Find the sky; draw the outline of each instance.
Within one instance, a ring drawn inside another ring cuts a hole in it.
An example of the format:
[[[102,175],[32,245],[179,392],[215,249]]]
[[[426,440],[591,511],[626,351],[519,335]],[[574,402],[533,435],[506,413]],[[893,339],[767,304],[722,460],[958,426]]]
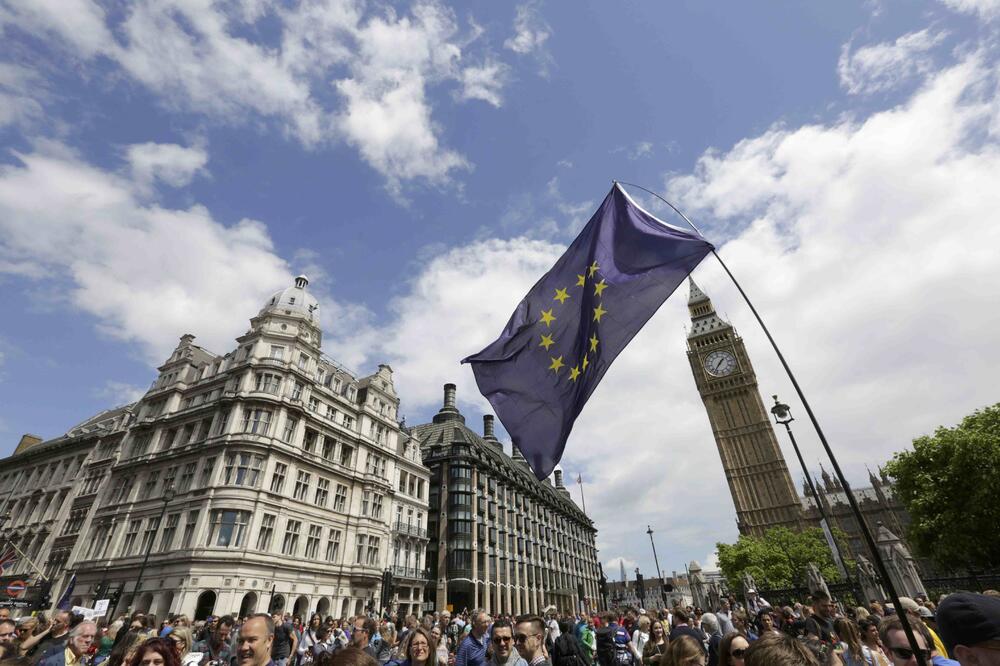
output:
[[[1000,90],[1000,0],[792,2],[487,2],[296,0],[0,0],[0,456],[11,453],[24,432],[53,438],[98,411],[140,398],[183,332],[217,354],[229,351],[270,294],[304,272],[321,304],[325,352],[362,376],[390,363],[408,424],[425,422],[440,408],[442,383],[457,383],[459,406],[473,424],[488,407],[462,359],[495,339],[519,300],[571,242],[617,178],[660,192],[687,213],[717,247],[766,320],[794,370],[852,484],[918,437],[999,400],[995,388],[1000,320]],[[680,572],[691,559],[711,567],[716,543],[736,540],[735,511],[685,353],[686,288],[680,288],[620,356],[578,420],[561,463],[568,479],[582,475],[588,513],[597,524],[599,556],[613,580],[623,565],[656,574],[646,526],[652,526],[661,569]],[[765,397],[778,393],[798,418],[793,425],[809,467],[818,470],[822,451],[778,362],[737,291],[710,256],[693,275],[745,341]],[[633,197],[670,223],[681,223],[657,201],[632,188]],[[778,435],[788,461],[795,461],[783,432]]]

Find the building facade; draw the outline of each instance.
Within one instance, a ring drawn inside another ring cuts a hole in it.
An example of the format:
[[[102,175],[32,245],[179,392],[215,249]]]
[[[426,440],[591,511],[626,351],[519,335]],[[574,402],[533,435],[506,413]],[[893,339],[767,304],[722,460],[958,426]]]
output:
[[[692,326],[687,338],[688,357],[697,388],[706,408],[736,511],[738,527],[741,534],[760,536],[769,528],[777,526],[796,528],[802,526],[800,501],[759,392],[756,376],[743,342],[731,325],[718,316],[710,299],[689,278],[690,292],[688,304]]]
[[[465,609],[482,608],[492,613],[538,613],[551,606],[569,612],[582,608],[597,609],[600,600],[599,583],[601,576],[595,543],[596,529],[588,517],[572,500],[558,468],[551,479],[539,482],[516,447],[509,456],[495,435],[493,415],[485,415],[482,435],[469,428],[456,405],[455,385],[444,386],[444,404],[432,422],[412,427],[410,435],[421,442],[424,464],[430,469],[431,481],[428,559],[430,581],[426,597],[438,608]]]
[[[198,619],[214,614],[282,609],[301,614],[353,615],[377,604],[383,571],[397,565],[407,574],[396,578],[400,611],[417,610],[426,581],[420,577],[430,472],[421,464],[418,446],[401,430],[391,368],[383,364],[370,376],[358,377],[322,353],[317,301],[307,291],[308,280],[300,275],[294,285],[272,295],[230,352],[219,356],[194,344],[193,335],[184,335],[144,397],[135,404],[95,417],[58,439],[25,447],[1,463],[0,489],[7,491],[11,517],[5,530],[55,578],[77,575],[73,601],[89,607],[98,597],[118,596],[118,611],[128,607],[158,614],[183,613]]]

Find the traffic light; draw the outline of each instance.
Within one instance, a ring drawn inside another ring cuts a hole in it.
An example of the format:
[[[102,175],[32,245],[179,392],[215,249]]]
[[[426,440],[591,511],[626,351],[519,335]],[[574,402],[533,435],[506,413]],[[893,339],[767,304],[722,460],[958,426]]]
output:
[[[384,609],[389,608],[391,604],[394,594],[394,578],[392,572],[388,569],[383,572],[382,579],[381,606]]]
[[[637,594],[639,601],[640,605],[642,604],[644,599],[645,599],[644,580],[643,576],[637,570],[636,575],[636,586]]]

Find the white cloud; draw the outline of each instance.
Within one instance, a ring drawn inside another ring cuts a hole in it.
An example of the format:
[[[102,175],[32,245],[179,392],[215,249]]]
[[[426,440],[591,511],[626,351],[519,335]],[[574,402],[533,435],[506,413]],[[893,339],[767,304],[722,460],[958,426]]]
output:
[[[38,122],[44,115],[41,102],[49,98],[50,93],[43,79],[34,71],[24,66],[0,61],[0,128],[12,125],[29,127]]]
[[[128,5],[122,16],[111,17],[93,0],[75,0],[71,2],[11,0],[12,9],[0,10],[0,22],[47,38],[90,63],[102,56],[118,64],[127,74],[153,92],[169,109],[202,114],[220,123],[275,125],[310,149],[344,141],[357,148],[365,162],[384,176],[394,194],[408,181],[424,181],[437,186],[451,184],[453,174],[470,168],[466,158],[442,143],[443,129],[434,122],[430,89],[448,82],[460,85],[459,99],[482,99],[494,105],[501,104],[505,66],[486,57],[479,66],[460,67],[461,56],[469,54],[481,30],[474,29],[471,37],[460,34],[451,11],[432,0],[417,0],[406,14],[379,7],[366,13],[365,4],[354,0],[308,1],[287,7],[262,2],[233,5],[202,0],[145,0]],[[256,23],[267,17],[281,27],[278,43],[255,42]]]
[[[132,403],[137,401],[148,391],[148,387],[137,386],[118,381],[108,380],[100,390],[96,391],[96,395],[101,398],[109,401],[116,406]]]
[[[631,161],[653,156],[654,143],[647,141],[639,141],[634,144],[626,146],[619,146],[611,151],[612,154],[619,153],[625,153],[627,158]]]
[[[514,34],[504,42],[504,47],[521,55],[528,55],[533,54],[539,62],[540,72],[543,76],[547,75],[552,59],[545,46],[552,33],[552,29],[540,14],[538,2],[530,1],[517,6],[514,23]]]
[[[889,90],[917,76],[924,75],[933,70],[933,59],[930,52],[948,36],[944,31],[933,32],[929,28],[903,35],[894,41],[865,46],[852,51],[852,43],[843,45],[838,65],[838,70],[841,86],[852,94],[867,94]]]
[[[977,15],[982,19],[987,21],[995,19],[1000,16],[1000,0],[941,0],[945,5],[957,11]]]
[[[175,187],[182,187],[190,183],[195,176],[204,172],[208,159],[208,153],[201,147],[186,147],[175,144],[162,144],[149,142],[141,144],[134,144],[127,147],[126,152],[131,168],[132,177],[144,190],[149,188],[157,181]]]

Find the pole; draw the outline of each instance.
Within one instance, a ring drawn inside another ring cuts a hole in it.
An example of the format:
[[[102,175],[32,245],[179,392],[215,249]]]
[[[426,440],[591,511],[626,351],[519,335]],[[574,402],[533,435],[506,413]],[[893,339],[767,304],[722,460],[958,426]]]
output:
[[[580,487],[582,504],[582,507],[585,515],[587,514],[582,478],[582,474],[578,474],[578,483]]]
[[[156,535],[154,532],[150,539],[134,585],[128,608],[129,615],[134,609],[134,605],[136,596],[142,581],[142,578],[150,556]],[[170,488],[166,488],[163,500],[163,504],[157,525],[157,528],[163,524],[163,519],[167,510],[169,502],[174,498],[174,491]]]
[[[791,382],[802,404],[805,409],[846,495],[849,504],[859,524],[862,534],[887,590],[896,609],[909,644],[917,659],[918,666],[926,666],[926,662],[915,639],[915,635],[903,609],[894,585],[889,575],[870,529],[867,524],[844,474],[807,399],[789,365],[762,318],[740,284],[716,251],[713,248],[712,253],[737,289],[761,327]],[[702,235],[695,225],[675,206],[659,195],[644,187],[628,183],[620,183],[641,189],[656,197],[665,203],[687,222],[696,233]]]
[[[659,566],[657,554],[655,547],[655,543],[653,539],[653,531],[650,525],[647,525],[647,534],[649,535],[654,556],[654,561],[656,568],[658,578],[660,582],[660,586],[661,598],[666,609],[666,593],[664,589],[664,582],[662,572]]]

